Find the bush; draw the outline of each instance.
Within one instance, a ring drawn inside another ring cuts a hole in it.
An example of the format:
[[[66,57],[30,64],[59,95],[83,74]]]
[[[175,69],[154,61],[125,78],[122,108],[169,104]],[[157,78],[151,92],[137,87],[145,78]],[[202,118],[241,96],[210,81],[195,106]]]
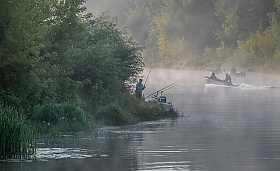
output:
[[[136,107],[133,113],[134,115],[142,121],[158,120],[160,119],[169,118],[173,118],[178,117],[178,111],[173,108],[169,109],[166,109],[159,103],[151,101],[152,102],[145,102],[143,101]]]
[[[177,110],[173,108],[169,109],[165,109],[162,104],[159,103],[155,101],[145,102],[147,101],[141,100],[140,101],[134,96],[136,95],[127,94],[123,102],[124,102],[122,105],[124,109],[133,115],[138,119],[141,121],[157,120],[160,119],[167,118],[171,118],[178,117],[178,112]]]
[[[7,107],[3,108],[3,105],[1,105],[0,116],[0,128],[1,126],[0,133],[1,137],[0,146],[0,158],[2,159],[13,158],[20,158],[25,157],[31,154],[34,150],[34,146],[32,146],[33,138],[33,133],[30,128],[30,127],[26,122],[25,118],[23,116],[22,112],[19,111],[11,107]]]
[[[35,121],[39,124],[41,130],[42,131],[38,130],[39,134],[41,131],[44,132],[49,132],[51,128],[52,129],[55,129],[55,132],[66,131],[82,131],[92,129],[94,124],[92,117],[87,113],[83,110],[75,106],[68,103],[63,103],[61,104],[48,104],[41,106],[39,106],[35,107],[34,112],[34,117]]]
[[[122,125],[126,125],[133,124],[137,123],[137,119],[134,117],[129,113],[125,111],[119,106],[115,104],[112,103],[108,105],[100,108],[97,112],[96,116],[96,120],[101,122],[105,124],[106,125],[113,125],[117,126]]]

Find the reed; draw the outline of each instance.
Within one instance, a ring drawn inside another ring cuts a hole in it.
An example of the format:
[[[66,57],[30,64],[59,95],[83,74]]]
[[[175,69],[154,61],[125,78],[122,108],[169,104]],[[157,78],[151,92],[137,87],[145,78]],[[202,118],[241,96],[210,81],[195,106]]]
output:
[[[179,116],[179,112],[174,108],[169,109],[165,109],[162,104],[156,102],[150,101],[152,102],[148,102],[140,100],[140,101],[133,95],[126,95],[121,105],[126,111],[130,113],[139,120],[141,121],[145,121],[156,120],[166,118],[175,118]],[[178,82],[175,82],[176,83],[171,85],[174,86],[176,86]]]
[[[71,132],[82,131],[91,130],[94,126],[94,122],[91,116],[86,112],[80,108],[74,105],[67,103],[64,103],[60,104],[48,104],[40,106],[35,107],[33,112],[34,118],[36,125],[35,127],[37,127],[36,132],[38,134],[43,133],[47,133],[54,132],[52,133],[65,132]]]
[[[138,104],[132,112],[134,115],[142,121],[146,121],[157,120],[167,118],[175,118],[179,116],[179,112],[175,109],[173,108],[169,109],[165,109],[160,103],[154,102],[145,102],[143,101]]]
[[[125,125],[133,124],[137,123],[137,119],[132,115],[124,110],[118,105],[113,103],[112,103],[108,105],[100,108],[97,112],[96,116],[96,120],[106,125],[116,125],[114,126]]]
[[[29,155],[33,154],[34,150],[34,140],[33,133],[29,124],[27,124],[23,114],[21,111],[11,107],[3,107],[3,105],[1,105],[0,114],[0,133],[1,137],[0,146],[0,158],[3,159],[9,159],[14,158],[21,159],[28,156]]]

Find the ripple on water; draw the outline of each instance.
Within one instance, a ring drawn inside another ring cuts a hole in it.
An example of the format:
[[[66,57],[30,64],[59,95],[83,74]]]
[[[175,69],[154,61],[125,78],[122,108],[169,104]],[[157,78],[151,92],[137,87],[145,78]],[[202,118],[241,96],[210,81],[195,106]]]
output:
[[[106,154],[100,154],[91,150],[84,149],[78,148],[38,148],[36,149],[36,153],[33,158],[42,161],[47,161],[51,159],[63,159],[67,158],[78,159],[89,158],[97,156],[100,157],[108,157],[108,155]]]

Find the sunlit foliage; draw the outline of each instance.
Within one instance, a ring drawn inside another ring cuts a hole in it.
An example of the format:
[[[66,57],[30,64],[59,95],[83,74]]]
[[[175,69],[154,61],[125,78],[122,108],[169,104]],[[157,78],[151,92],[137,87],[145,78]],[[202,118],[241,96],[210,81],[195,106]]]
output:
[[[275,53],[275,47],[276,47],[272,36],[269,34],[262,34],[258,32],[256,33],[250,37],[249,37],[247,41],[243,43],[240,42],[239,47],[240,50],[244,51],[253,55],[256,56],[257,60],[258,60],[261,62],[272,58],[274,53]]]

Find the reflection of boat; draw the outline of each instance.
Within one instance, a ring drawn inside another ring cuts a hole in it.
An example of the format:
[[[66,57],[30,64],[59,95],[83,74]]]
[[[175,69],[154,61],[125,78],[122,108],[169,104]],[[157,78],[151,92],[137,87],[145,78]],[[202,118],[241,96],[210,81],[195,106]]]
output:
[[[244,72],[237,73],[235,72],[236,73],[232,72],[228,75],[233,76],[246,76],[246,73]]]
[[[206,76],[203,78],[205,79],[205,83],[208,84],[224,85],[227,86],[237,86],[239,85],[235,85],[231,83],[226,82],[223,80],[213,78]]]

